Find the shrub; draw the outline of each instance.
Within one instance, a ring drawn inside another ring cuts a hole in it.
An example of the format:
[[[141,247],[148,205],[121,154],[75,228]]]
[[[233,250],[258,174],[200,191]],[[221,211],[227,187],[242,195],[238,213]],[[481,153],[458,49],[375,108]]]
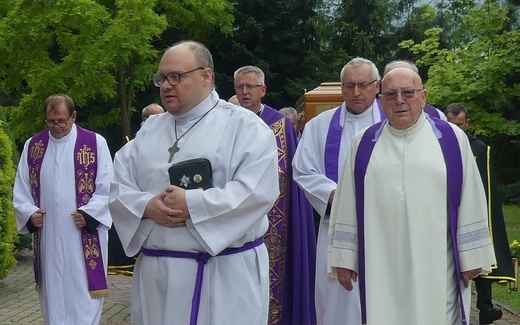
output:
[[[499,190],[501,195],[503,205],[504,204],[511,204],[520,205],[520,181],[515,183],[504,185],[499,186]]]
[[[15,246],[15,253],[18,253],[24,250],[31,250],[33,246],[32,245],[32,235],[30,234],[19,234],[18,237],[18,241],[16,245]]]
[[[0,278],[4,278],[16,263],[15,255],[15,246],[18,241],[18,237],[14,213],[14,209],[12,203],[12,191],[15,173],[12,154],[12,146],[11,141],[2,127],[0,127]],[[3,126],[3,122],[0,122]]]

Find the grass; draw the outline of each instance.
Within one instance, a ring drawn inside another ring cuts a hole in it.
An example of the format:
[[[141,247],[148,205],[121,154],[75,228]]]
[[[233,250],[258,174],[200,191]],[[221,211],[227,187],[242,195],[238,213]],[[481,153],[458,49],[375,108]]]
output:
[[[520,206],[516,205],[504,205],[503,208],[504,215],[508,237],[509,242],[511,242],[515,239],[520,241]],[[509,285],[503,285],[493,284],[493,298],[500,303],[508,307],[513,310],[517,313],[520,313],[520,291],[512,292],[509,291]]]

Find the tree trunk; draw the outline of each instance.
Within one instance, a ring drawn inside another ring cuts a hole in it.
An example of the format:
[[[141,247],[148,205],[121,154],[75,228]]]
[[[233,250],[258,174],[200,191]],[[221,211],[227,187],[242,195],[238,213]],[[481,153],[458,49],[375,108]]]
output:
[[[122,71],[119,67],[116,72],[116,76],[118,91],[118,96],[120,104],[121,113],[120,118],[122,132],[122,136],[121,143],[123,145],[131,139],[131,102],[132,94],[127,92],[125,85],[125,79]]]

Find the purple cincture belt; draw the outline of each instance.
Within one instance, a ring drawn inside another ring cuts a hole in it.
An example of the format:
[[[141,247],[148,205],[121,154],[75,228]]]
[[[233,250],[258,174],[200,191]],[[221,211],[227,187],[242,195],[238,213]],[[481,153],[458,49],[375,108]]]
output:
[[[149,249],[142,247],[141,252],[146,256],[180,258],[184,258],[195,259],[198,264],[195,286],[192,301],[192,306],[190,320],[190,325],[197,325],[198,312],[200,307],[200,301],[202,288],[202,284],[204,272],[204,266],[212,256],[208,253],[194,253],[177,251],[159,250]],[[249,242],[238,248],[228,248],[224,250],[216,256],[221,256],[230,255],[246,251],[263,244],[265,239],[261,237],[253,241]]]

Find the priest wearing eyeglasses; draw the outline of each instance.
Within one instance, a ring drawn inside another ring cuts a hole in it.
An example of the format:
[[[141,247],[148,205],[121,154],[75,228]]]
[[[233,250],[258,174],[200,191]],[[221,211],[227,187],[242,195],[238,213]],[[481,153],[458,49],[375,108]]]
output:
[[[101,317],[104,297],[108,296],[108,288],[106,278],[108,254],[108,231],[113,223],[108,209],[109,186],[112,175],[112,159],[105,139],[100,135],[76,125],[77,113],[72,99],[64,93],[48,96],[43,105],[47,129],[35,135],[26,141],[18,166],[13,192],[13,200],[19,233],[33,233],[34,259],[34,272],[43,320],[47,324],[75,324],[84,325],[99,324]]]
[[[260,68],[253,66],[245,66],[238,69],[234,74],[236,96],[241,106],[257,114],[272,130],[276,139],[278,151],[278,166],[280,195],[276,203],[268,213],[269,221],[269,228],[265,236],[270,262],[270,302],[269,325],[289,325],[293,324],[308,325],[315,324],[314,289],[315,255],[316,243],[312,212],[312,208],[302,191],[293,180],[292,162],[298,142],[296,131],[290,119],[275,109],[261,102],[266,93],[265,77],[264,73]],[[258,141],[254,141],[250,145],[256,145]]]
[[[137,134],[131,147],[121,149],[114,157],[115,174],[111,184],[110,209],[123,247],[128,257],[140,253],[134,268],[131,297],[132,307],[132,325],[172,324],[210,325],[231,324],[266,324],[268,315],[269,269],[268,255],[263,236],[268,228],[267,213],[278,197],[276,144],[272,131],[251,112],[220,99],[214,88],[214,68],[211,53],[203,44],[193,41],[182,41],[167,49],[161,59],[153,82],[158,87],[163,106],[168,113],[150,116]],[[172,170],[180,171],[179,166],[185,166],[184,173],[168,173]]]
[[[353,136],[364,128],[380,121],[384,116],[376,98],[379,91],[379,83],[380,77],[375,64],[365,58],[354,58],[343,67],[339,75],[341,82],[341,89],[344,102],[337,108],[325,111],[307,122],[293,161],[294,179],[304,191],[315,211],[317,222],[319,226],[318,234],[316,272],[316,304],[317,324],[321,325],[336,324],[352,324],[357,325],[361,324],[359,294],[356,285],[351,293],[344,290],[338,282],[327,279],[326,265],[327,247],[331,239],[328,234],[328,230],[330,210],[338,179],[341,175],[341,170]]]
[[[487,223],[487,212],[483,187],[468,139],[464,132],[454,125],[423,113],[427,93],[418,74],[408,68],[395,68],[383,78],[380,98],[387,120],[367,128],[353,138],[335,194],[331,213],[329,233],[331,239],[328,256],[328,276],[337,279],[346,292],[352,292],[354,286],[358,287],[360,299],[362,324],[442,324],[451,325],[468,324],[471,296],[471,280],[480,274],[490,272],[495,259]]]

